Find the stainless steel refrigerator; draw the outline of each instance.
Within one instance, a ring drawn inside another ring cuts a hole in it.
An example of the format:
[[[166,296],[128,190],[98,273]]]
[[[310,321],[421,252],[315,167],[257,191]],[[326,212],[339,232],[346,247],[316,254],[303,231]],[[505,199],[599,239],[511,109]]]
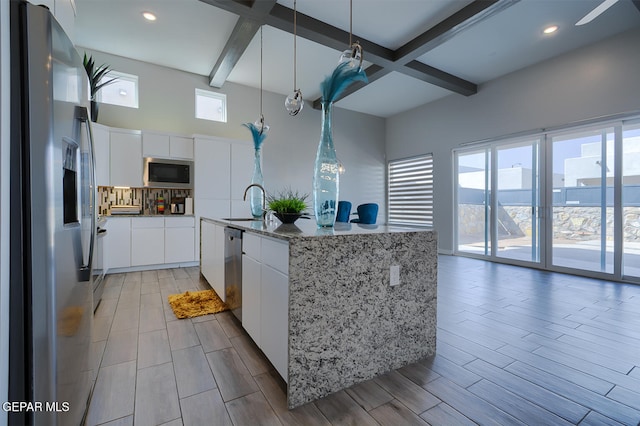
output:
[[[8,412],[10,424],[79,425],[83,421],[94,379],[90,357],[93,314],[91,277],[93,246],[96,239],[95,206],[96,197],[90,122],[88,118],[88,84],[82,60],[71,42],[48,9],[18,0],[11,0],[11,212],[9,401],[32,401],[31,407]]]

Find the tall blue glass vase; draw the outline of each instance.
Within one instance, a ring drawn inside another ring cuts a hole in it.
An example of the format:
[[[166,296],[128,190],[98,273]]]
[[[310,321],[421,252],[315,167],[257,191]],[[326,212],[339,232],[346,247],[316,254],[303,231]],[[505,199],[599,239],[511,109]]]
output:
[[[314,210],[318,227],[333,227],[336,218],[339,190],[339,181],[338,162],[333,142],[332,131],[332,108],[333,104],[330,102],[322,102],[322,130],[315,162],[313,186]]]
[[[261,218],[263,214],[263,198],[266,194],[255,186],[250,188],[250,205],[252,216],[256,218]],[[254,159],[254,169],[251,184],[258,184],[263,187],[264,185],[264,181],[261,169],[261,149],[259,148],[255,150]]]

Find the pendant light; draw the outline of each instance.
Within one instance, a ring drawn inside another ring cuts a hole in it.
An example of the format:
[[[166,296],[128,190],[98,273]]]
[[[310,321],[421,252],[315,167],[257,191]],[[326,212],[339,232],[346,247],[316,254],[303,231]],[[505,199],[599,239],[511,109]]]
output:
[[[293,36],[294,43],[293,46],[293,84],[293,93],[288,96],[285,100],[285,106],[290,116],[295,116],[302,110],[304,103],[301,91],[297,86],[297,48],[296,44],[297,34],[297,11],[296,6],[297,0],[294,0],[294,11],[293,30],[294,28]]]
[[[352,30],[353,0],[350,0],[350,12],[349,35],[349,48],[343,51],[339,59],[339,64],[347,62],[352,67],[356,67],[360,68],[362,66],[363,58],[363,49],[358,41],[352,43]]]
[[[260,135],[267,133],[270,127],[265,123],[263,112],[263,25],[260,28],[260,115],[258,119],[254,124],[258,130]]]

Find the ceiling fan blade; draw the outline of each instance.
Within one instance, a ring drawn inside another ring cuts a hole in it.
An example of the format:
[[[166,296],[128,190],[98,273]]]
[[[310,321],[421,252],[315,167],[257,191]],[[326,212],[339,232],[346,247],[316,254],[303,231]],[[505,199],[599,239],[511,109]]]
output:
[[[616,3],[619,0],[604,0],[600,5],[595,8],[574,25],[579,26],[586,24],[590,22],[601,14]]]

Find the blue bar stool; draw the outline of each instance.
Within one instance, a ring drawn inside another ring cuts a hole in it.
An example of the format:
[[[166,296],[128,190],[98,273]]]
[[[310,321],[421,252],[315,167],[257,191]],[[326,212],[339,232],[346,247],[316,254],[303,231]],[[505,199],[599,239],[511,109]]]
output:
[[[351,202],[347,201],[339,201],[338,204],[338,209],[336,218],[336,222],[349,222],[349,218],[351,210],[352,204]]]
[[[374,203],[365,203],[367,204],[362,204],[357,207],[358,217],[357,219],[352,219],[351,221],[352,223],[371,224],[375,224],[377,219],[378,209],[378,204]]]

